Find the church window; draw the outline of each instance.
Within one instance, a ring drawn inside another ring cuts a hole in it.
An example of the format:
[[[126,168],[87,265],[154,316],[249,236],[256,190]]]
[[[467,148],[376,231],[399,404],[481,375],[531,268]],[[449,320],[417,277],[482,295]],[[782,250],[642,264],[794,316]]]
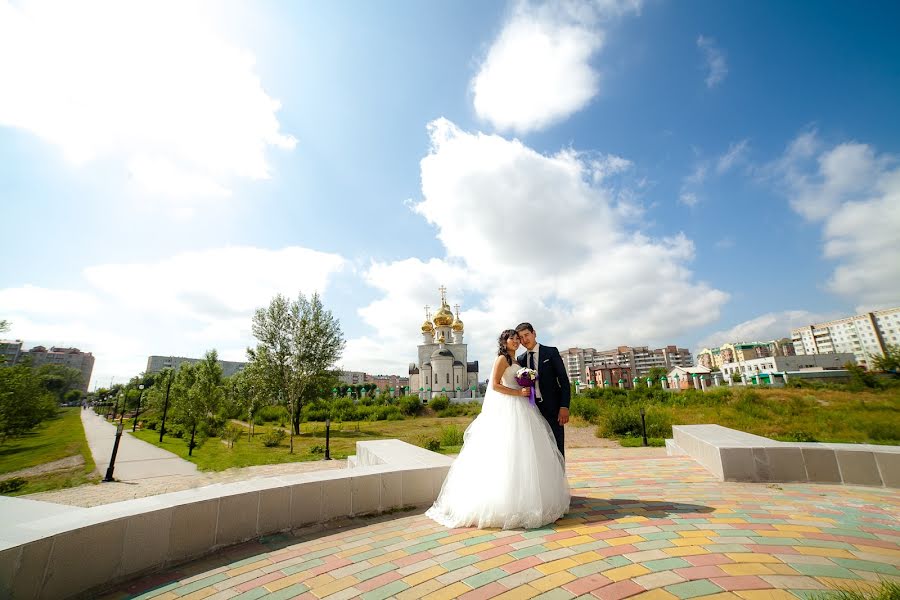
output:
[[[446,383],[450,383],[449,372],[446,376]]]
[[[456,382],[458,385],[459,381],[459,375],[456,375]]]

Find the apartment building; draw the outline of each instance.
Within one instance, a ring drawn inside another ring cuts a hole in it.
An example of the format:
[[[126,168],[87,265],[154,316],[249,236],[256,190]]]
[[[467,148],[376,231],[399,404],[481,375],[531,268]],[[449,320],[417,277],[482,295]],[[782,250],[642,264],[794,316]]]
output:
[[[38,368],[47,364],[53,364],[60,365],[75,369],[81,372],[81,391],[87,393],[95,360],[91,352],[83,352],[76,348],[52,347],[48,350],[45,346],[36,346],[26,352],[20,353],[16,363],[27,359],[33,368]]]
[[[888,345],[900,345],[900,307],[870,312],[825,322],[792,329],[791,334],[793,344],[797,355],[807,355],[837,353],[850,353],[855,356],[857,364],[867,368],[871,367],[871,357],[885,354]]]
[[[846,364],[856,362],[853,353],[826,353],[828,354],[787,356],[774,356],[752,359],[740,362],[726,363],[722,366],[722,372],[726,377],[734,374],[751,376],[771,372],[789,372],[819,370],[842,370]]]
[[[196,358],[165,356],[159,356],[153,355],[148,357],[146,372],[147,374],[156,373],[166,369],[174,369],[176,372],[183,364],[197,364],[204,359]],[[217,360],[217,362],[222,369],[223,377],[230,377],[243,369],[247,364],[246,362]]]
[[[740,342],[723,344],[722,346],[713,348],[705,348],[697,354],[697,365],[711,369],[722,368],[724,364],[747,361],[762,358],[777,356],[794,356],[795,352],[792,342],[787,338],[765,342]]]
[[[4,364],[11,365],[16,363],[22,351],[23,342],[20,340],[0,340],[0,365]]]
[[[693,366],[693,359],[690,350],[671,345],[660,348],[652,349],[647,346],[638,347],[620,346],[614,349],[599,351],[593,348],[570,348],[560,352],[570,380],[588,381],[592,377],[589,371],[592,367],[625,368],[636,377],[645,377],[653,367],[661,367],[667,370],[675,366]]]

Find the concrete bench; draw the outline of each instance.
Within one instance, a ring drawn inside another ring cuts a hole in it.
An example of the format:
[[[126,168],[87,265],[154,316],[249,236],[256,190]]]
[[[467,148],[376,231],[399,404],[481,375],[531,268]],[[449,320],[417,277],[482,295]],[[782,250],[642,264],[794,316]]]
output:
[[[379,513],[398,508],[428,506],[436,499],[452,459],[397,440],[357,442],[358,467],[325,471],[220,484],[88,508],[70,507],[18,498],[0,497],[0,597],[13,599],[90,597],[108,585],[211,553],[221,548],[263,536],[342,518]]]
[[[673,440],[666,440],[668,454],[685,454],[696,460],[723,481],[832,483],[900,488],[900,447],[864,444],[846,444],[783,442],[715,425],[673,425]]]

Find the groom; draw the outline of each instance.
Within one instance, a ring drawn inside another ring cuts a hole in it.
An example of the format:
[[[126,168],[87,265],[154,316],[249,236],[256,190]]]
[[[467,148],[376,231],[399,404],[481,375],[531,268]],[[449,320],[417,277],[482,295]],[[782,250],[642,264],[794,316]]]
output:
[[[517,361],[520,366],[535,369],[538,373],[535,389],[537,407],[550,426],[560,452],[564,457],[564,425],[568,422],[571,391],[565,367],[557,348],[538,344],[536,340],[535,331],[530,323],[524,321],[515,328],[521,344],[525,346],[526,352],[517,357]]]

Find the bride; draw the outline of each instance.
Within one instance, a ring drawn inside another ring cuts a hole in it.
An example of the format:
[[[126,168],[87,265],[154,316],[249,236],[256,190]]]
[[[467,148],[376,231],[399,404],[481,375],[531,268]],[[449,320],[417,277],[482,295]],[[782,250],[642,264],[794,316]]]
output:
[[[530,390],[519,386],[516,380],[517,365],[514,358],[520,343],[516,332],[511,329],[502,332],[499,338],[499,350],[481,412],[465,431],[463,448],[451,467],[436,502],[425,514],[446,527],[536,528],[555,521],[568,511],[570,499],[570,492],[565,473],[564,459],[558,449],[549,426],[536,407],[529,402]]]

